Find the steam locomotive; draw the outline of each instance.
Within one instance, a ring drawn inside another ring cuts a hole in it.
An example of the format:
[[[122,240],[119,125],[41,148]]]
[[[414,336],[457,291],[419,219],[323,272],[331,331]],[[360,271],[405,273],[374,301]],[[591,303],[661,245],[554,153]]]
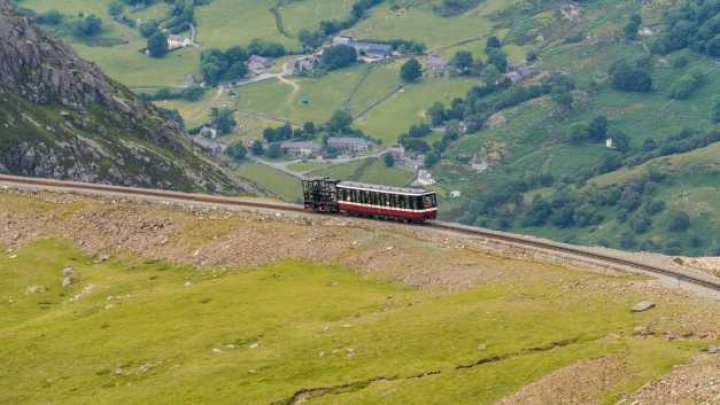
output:
[[[346,213],[352,215],[386,219],[393,219],[419,223],[429,219],[436,219],[438,210],[436,194],[432,191],[416,188],[403,188],[336,180],[327,178],[302,179],[303,192],[305,209],[317,212],[328,213]]]

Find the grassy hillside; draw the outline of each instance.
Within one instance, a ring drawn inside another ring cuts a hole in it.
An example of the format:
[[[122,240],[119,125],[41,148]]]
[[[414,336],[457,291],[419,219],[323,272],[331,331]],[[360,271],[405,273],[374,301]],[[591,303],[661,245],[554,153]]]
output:
[[[460,200],[444,201],[446,219],[549,236],[571,242],[696,255],[720,253],[718,218],[710,208],[702,215],[707,195],[717,191],[718,169],[705,163],[701,149],[716,141],[718,113],[713,117],[720,80],[713,40],[719,33],[702,19],[714,12],[694,13],[702,8],[697,4],[684,13],[666,13],[696,0],[649,2],[619,1],[563,2],[554,0],[465,2],[469,7],[446,13],[444,2],[433,0],[388,0],[368,10],[363,18],[341,34],[367,39],[402,39],[423,42],[428,52],[449,60],[458,51],[468,51],[485,67],[491,60],[486,46],[491,34],[500,39],[500,48],[510,63],[528,61],[533,77],[511,87],[495,89],[490,94],[466,100],[469,89],[494,81],[483,73],[473,76],[448,77],[428,74],[419,82],[400,88],[399,70],[406,57],[387,64],[353,66],[315,78],[273,79],[234,89],[234,96],[210,91],[199,103],[169,102],[163,104],[178,109],[193,126],[207,121],[210,107],[226,106],[237,108],[236,118],[243,123],[228,141],[260,139],[263,128],[287,121],[301,126],[305,121],[324,122],[338,109],[347,109],[355,118],[354,126],[390,146],[412,125],[430,121],[426,111],[436,102],[441,102],[449,118],[443,123],[472,122],[472,130],[457,140],[437,144],[442,132],[426,139],[432,155],[441,161],[432,169],[443,195],[453,189],[464,192]],[[323,20],[342,19],[352,5],[350,1],[336,2],[317,0],[282,2],[279,11],[286,33],[279,31],[268,0],[237,3],[218,0],[197,9],[198,29],[202,46],[225,47],[244,44],[254,38],[279,42],[298,50],[298,31],[315,28]],[[139,70],[130,69],[139,54],[104,60],[103,54],[126,53],[122,46],[99,48],[78,44],[80,51],[112,69],[117,64],[119,78],[136,86],[181,85],[185,75],[197,70],[197,50],[184,50],[163,61],[143,61]],[[652,84],[644,91],[628,91],[615,83],[613,67],[622,58],[626,68],[646,75]],[[630,194],[640,193],[640,205],[632,202],[599,204],[597,200],[616,192],[604,189],[611,185]],[[22,4],[42,11],[54,6],[76,12],[79,3],[50,3],[44,0],[27,0]],[[690,231],[675,232],[668,229],[670,218],[678,214],[692,214]],[[671,42],[674,23],[683,18],[698,32]],[[591,142],[582,134],[598,116],[606,121],[604,132]],[[665,202],[663,211],[646,215],[643,209],[654,201]],[[489,161],[490,170],[478,174],[471,166],[472,162]],[[679,194],[698,196],[681,205],[667,197]],[[607,137],[620,141],[622,150],[604,147]],[[654,167],[649,187],[647,177],[631,176],[627,173],[646,173]],[[113,27],[106,35],[121,36],[123,28]],[[683,164],[666,165],[674,154]],[[541,89],[529,98],[521,92]],[[159,12],[158,5],[142,13]],[[562,86],[554,79],[564,77]],[[272,69],[278,70],[284,59]]]
[[[601,360],[609,366],[576,371],[566,383],[572,390],[555,393],[555,399],[580,395],[596,403],[612,403],[697,355],[711,340],[697,338],[699,331],[710,333],[717,329],[712,303],[642,286],[639,277],[597,274],[559,266],[488,256],[474,251],[427,244],[412,237],[345,223],[342,232],[359,240],[331,239],[337,260],[356,262],[359,269],[304,260],[282,259],[258,267],[230,266],[224,261],[198,268],[160,259],[166,253],[209,258],[235,246],[225,261],[254,256],[256,247],[267,243],[287,257],[307,251],[306,238],[325,240],[336,226],[310,227],[237,213],[197,212],[115,202],[108,204],[77,196],[28,196],[5,192],[0,200],[12,216],[0,215],[0,221],[9,231],[0,241],[13,246],[0,256],[0,355],[8,365],[0,370],[0,402],[116,403],[121,402],[183,403],[198,402],[264,404],[297,402],[303,398],[310,403],[447,403],[490,404],[565,367]],[[423,263],[461,260],[466,274],[485,281],[459,288],[441,287],[453,279],[443,265],[432,270],[436,276],[451,277],[432,286],[414,287],[386,280],[390,277],[410,283],[417,268],[415,247],[422,247]],[[76,243],[64,238],[44,238],[60,233],[85,240],[85,248],[96,249],[128,231],[134,236],[108,243],[110,259],[77,250]],[[628,308],[641,299],[653,299],[659,308],[633,315]],[[392,268],[364,263],[388,256],[387,244],[394,245]],[[27,227],[44,236],[11,236]],[[250,236],[252,240],[238,244],[233,241]],[[636,331],[648,329],[652,335],[642,336]],[[596,384],[574,383],[589,378]],[[62,222],[44,221],[48,215]]]

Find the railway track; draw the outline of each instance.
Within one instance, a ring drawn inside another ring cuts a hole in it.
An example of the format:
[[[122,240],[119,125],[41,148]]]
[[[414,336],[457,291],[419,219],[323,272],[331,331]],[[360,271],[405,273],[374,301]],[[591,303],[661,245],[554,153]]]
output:
[[[539,239],[529,236],[513,234],[438,221],[434,221],[425,225],[436,229],[480,237],[490,240],[516,246],[578,259],[583,259],[606,265],[613,268],[628,269],[672,278],[682,282],[714,290],[720,292],[720,280],[653,264],[649,264],[606,253],[597,252],[587,248]],[[307,213],[305,209],[298,205],[259,201],[212,195],[179,192],[108,185],[5,175],[0,174],[0,183],[49,189],[92,193],[97,194],[111,194],[121,196],[150,197],[159,199],[243,207]]]

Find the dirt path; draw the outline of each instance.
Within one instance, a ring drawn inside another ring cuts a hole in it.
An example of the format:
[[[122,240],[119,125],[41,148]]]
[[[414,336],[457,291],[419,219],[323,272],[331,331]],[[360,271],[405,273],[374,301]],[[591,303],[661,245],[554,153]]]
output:
[[[294,81],[288,79],[282,74],[277,75],[277,79],[281,82],[291,86],[293,89],[291,93],[286,100],[286,105],[291,106],[300,90],[300,86]]]

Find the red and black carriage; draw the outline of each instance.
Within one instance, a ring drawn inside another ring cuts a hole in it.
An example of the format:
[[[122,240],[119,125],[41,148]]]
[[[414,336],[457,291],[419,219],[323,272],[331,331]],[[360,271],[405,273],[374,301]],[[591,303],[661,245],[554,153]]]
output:
[[[302,180],[305,208],[316,212],[339,213],[387,219],[396,219],[417,222],[422,222],[428,219],[436,219],[438,210],[436,194],[432,191],[416,188],[403,188],[336,180],[324,178]]]

